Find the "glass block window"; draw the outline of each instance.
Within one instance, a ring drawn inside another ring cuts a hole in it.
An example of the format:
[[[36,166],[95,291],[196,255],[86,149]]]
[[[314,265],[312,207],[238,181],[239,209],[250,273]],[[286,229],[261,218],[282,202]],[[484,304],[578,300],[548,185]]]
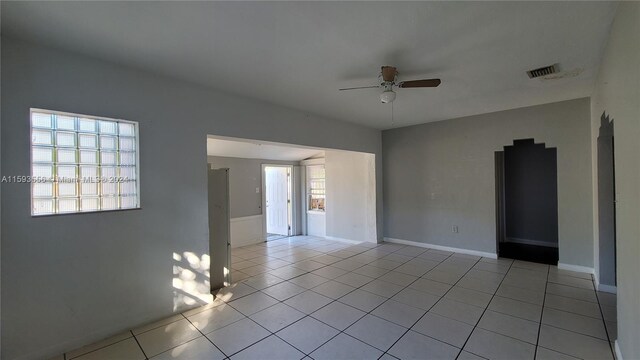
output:
[[[140,208],[139,188],[138,150],[138,122],[109,119],[37,109],[31,109],[31,212],[32,216]]]
[[[325,212],[325,197],[326,193],[325,186],[325,169],[324,165],[307,166],[307,183],[308,205],[308,210],[310,211]]]

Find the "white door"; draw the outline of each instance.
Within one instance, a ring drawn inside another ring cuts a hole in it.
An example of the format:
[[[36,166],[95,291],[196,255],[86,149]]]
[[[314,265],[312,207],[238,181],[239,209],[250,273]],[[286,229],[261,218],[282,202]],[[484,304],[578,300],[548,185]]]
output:
[[[288,212],[288,168],[284,167],[265,167],[266,190],[267,232],[269,234],[289,235]]]

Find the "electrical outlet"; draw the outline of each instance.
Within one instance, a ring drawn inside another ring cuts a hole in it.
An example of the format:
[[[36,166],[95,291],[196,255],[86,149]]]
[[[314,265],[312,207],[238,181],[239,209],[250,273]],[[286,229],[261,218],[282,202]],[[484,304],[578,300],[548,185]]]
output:
[[[451,228],[452,233],[458,233],[459,231],[459,229],[457,225],[453,225]]]

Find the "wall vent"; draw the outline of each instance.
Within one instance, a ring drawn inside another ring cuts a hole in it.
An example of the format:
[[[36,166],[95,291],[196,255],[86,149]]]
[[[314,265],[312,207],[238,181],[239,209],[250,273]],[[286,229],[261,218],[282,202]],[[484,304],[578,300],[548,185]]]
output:
[[[555,64],[553,65],[547,66],[527,71],[527,74],[531,79],[550,75],[556,73],[557,71],[556,65]]]

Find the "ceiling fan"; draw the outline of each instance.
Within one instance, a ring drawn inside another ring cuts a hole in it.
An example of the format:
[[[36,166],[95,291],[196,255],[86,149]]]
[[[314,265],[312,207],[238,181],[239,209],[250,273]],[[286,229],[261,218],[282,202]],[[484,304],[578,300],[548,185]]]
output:
[[[396,68],[392,66],[382,66],[380,76],[379,74],[380,84],[373,86],[355,87],[338,89],[341,91],[374,88],[378,88],[382,89],[380,96],[381,103],[392,103],[395,99],[397,97],[393,87],[402,88],[425,88],[436,87],[440,85],[441,81],[440,79],[433,79],[413,80],[396,82],[398,73]]]

